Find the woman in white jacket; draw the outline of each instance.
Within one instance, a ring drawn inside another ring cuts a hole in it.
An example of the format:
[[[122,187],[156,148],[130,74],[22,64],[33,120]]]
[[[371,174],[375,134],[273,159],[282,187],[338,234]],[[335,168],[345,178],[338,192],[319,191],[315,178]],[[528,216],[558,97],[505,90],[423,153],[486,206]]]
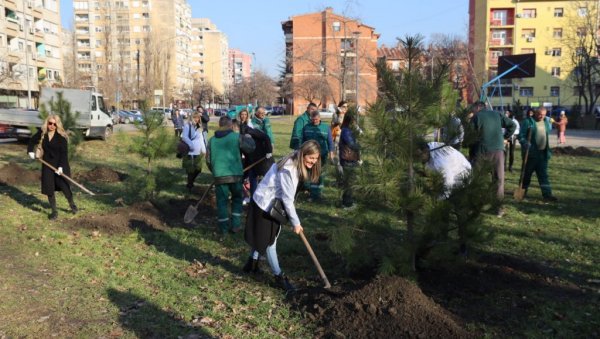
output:
[[[269,213],[277,198],[281,200],[290,223],[294,232],[298,235],[303,229],[294,205],[294,200],[297,189],[304,181],[318,182],[321,170],[320,148],[317,142],[311,139],[302,144],[300,148],[282,159],[271,167],[258,186],[252,198],[247,218],[245,232],[245,240],[252,248],[252,253],[244,267],[245,272],[258,272],[258,263],[259,253],[266,256],[272,271],[278,283],[287,291],[295,289],[279,267],[276,249],[277,239],[281,229],[281,224],[271,217]]]
[[[203,155],[206,153],[206,149],[202,127],[200,121],[201,117],[201,113],[196,111],[192,114],[191,121],[187,124],[185,124],[180,138],[189,146],[190,150],[187,155],[183,155],[182,166],[186,171],[187,175],[187,189],[191,192],[195,180],[202,170]]]

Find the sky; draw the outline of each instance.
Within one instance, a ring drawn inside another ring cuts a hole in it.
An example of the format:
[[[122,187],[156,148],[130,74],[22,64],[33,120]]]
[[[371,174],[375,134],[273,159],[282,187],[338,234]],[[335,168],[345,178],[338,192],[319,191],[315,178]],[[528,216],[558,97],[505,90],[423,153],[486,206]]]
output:
[[[468,0],[423,0],[417,1],[403,0],[253,0],[187,0],[192,8],[192,18],[208,17],[216,24],[218,29],[228,35],[229,48],[236,48],[248,53],[255,53],[257,69],[267,72],[271,76],[278,76],[278,67],[284,61],[284,37],[280,22],[288,20],[292,16],[306,13],[322,11],[326,7],[332,7],[335,13],[358,19],[364,24],[375,28],[376,32],[380,34],[379,44],[395,45],[398,37],[419,33],[427,38],[436,33],[443,33],[466,37],[468,21]],[[72,27],[73,17],[73,0],[60,0],[62,22],[64,27]]]

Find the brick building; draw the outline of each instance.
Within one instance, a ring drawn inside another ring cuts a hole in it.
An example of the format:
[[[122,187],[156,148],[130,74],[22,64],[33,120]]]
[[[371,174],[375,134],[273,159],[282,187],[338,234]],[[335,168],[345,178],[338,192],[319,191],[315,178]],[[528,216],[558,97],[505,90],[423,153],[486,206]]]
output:
[[[289,90],[286,96],[288,110],[294,114],[302,114],[311,100],[322,108],[333,109],[341,99],[356,102],[358,93],[358,104],[362,106],[375,101],[377,97],[377,80],[376,71],[373,65],[377,57],[377,42],[379,37],[374,28],[363,24],[356,20],[333,13],[333,8],[329,7],[320,12],[297,15],[282,23],[286,44],[286,74]]]

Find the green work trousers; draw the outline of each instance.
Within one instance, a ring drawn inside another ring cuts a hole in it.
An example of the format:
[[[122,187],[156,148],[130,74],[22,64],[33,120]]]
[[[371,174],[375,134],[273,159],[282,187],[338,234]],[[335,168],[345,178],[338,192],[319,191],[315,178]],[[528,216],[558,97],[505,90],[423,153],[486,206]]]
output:
[[[220,184],[215,186],[218,220],[218,225],[222,233],[226,233],[231,229],[240,229],[241,221],[243,195],[242,182],[239,181],[234,183]],[[231,218],[230,220],[229,203],[229,198],[231,194]]]
[[[534,155],[533,157],[530,152],[525,169],[523,180],[523,188],[528,190],[531,180],[532,175],[535,171],[542,193],[543,197],[548,197],[552,196],[552,192],[551,187],[549,180],[548,173],[548,156],[544,153]]]

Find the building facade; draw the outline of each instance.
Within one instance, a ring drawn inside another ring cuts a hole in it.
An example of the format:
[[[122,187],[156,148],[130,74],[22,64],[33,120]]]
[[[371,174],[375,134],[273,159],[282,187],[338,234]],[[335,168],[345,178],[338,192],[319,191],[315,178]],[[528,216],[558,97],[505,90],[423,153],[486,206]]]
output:
[[[475,81],[481,86],[498,75],[498,60],[500,56],[536,53],[536,73],[534,78],[521,78],[501,80],[501,87],[487,90],[489,95],[494,90],[494,95],[490,99],[491,104],[497,108],[508,105],[514,105],[517,101],[523,106],[572,106],[579,102],[578,87],[572,76],[575,69],[574,55],[579,50],[576,41],[581,34],[582,25],[589,19],[594,22],[592,31],[598,28],[596,15],[591,13],[591,6],[597,8],[598,1],[567,1],[525,0],[518,1],[506,0],[470,0],[469,9],[469,55],[473,64]]]
[[[210,84],[211,88],[211,106],[214,105],[215,97],[224,95],[228,90],[230,84],[229,69],[229,52],[227,35],[219,30],[216,25],[206,18],[193,18],[192,23],[193,30],[192,37],[192,70],[195,80],[203,84]]]
[[[230,85],[234,85],[240,83],[243,79],[247,79],[251,77],[253,73],[253,54],[245,53],[238,49],[229,49],[229,58],[228,62],[229,66],[229,79],[231,79]]]
[[[192,41],[191,6],[184,0],[97,1],[93,0],[74,0],[77,70],[81,79],[85,79],[88,85],[93,86],[101,90],[110,104],[119,107],[130,107],[136,105],[137,100],[152,97],[152,104],[156,106],[168,106],[173,103],[188,102],[191,96],[193,83],[191,65]]]
[[[36,107],[36,99],[39,95],[40,88],[60,85],[63,74],[63,63],[61,49],[60,4],[58,0],[30,0],[26,1],[8,0],[0,0],[0,108],[27,107]]]
[[[289,110],[294,114],[302,114],[311,100],[325,109],[333,110],[341,100],[357,102],[361,107],[373,102],[377,99],[377,75],[373,65],[377,57],[377,45],[379,34],[375,33],[375,29],[360,22],[334,13],[332,8],[328,7],[324,11],[293,16],[282,24],[286,45],[286,76],[288,91],[286,100]]]

